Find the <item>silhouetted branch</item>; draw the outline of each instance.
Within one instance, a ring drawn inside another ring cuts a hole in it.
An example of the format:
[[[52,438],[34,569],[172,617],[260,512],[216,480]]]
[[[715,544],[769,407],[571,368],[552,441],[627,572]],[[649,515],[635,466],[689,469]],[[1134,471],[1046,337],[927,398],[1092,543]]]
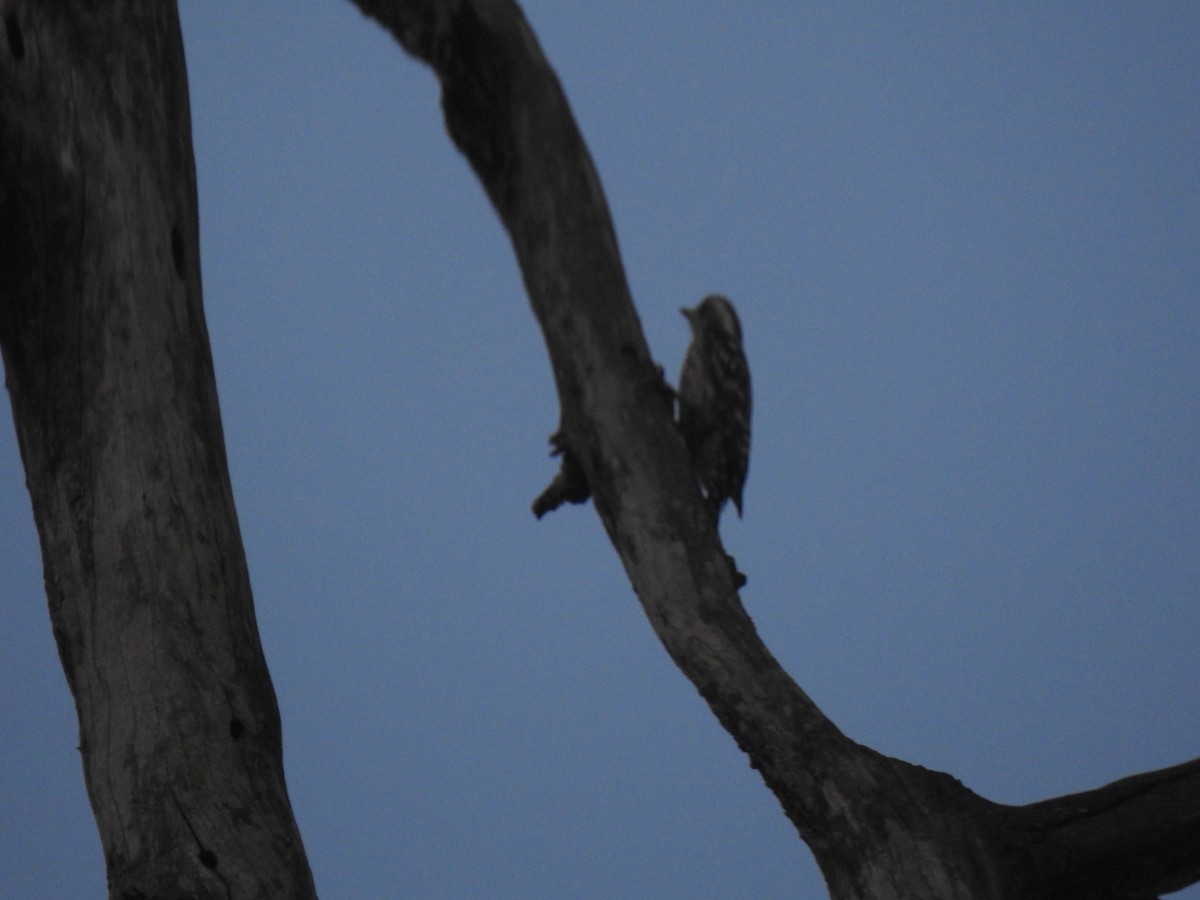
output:
[[[549,438],[553,448],[550,455],[561,457],[560,469],[548,487],[537,497],[532,505],[532,510],[538,519],[565,503],[580,504],[586,502],[590,496],[590,489],[582,467],[569,448],[562,441],[561,436],[557,432]]]
[[[433,67],[440,81],[447,130],[476,172],[511,238],[531,303],[545,336],[562,409],[557,441],[565,456],[561,480],[538,499],[546,509],[587,489],[658,638],[765,780],[817,858],[835,898],[1084,898],[1085,892],[1056,893],[1045,872],[1026,867],[1041,856],[1029,846],[1023,814],[982,799],[948,776],[885,757],[846,738],[784,672],[759,638],[735,591],[736,567],[730,565],[692,475],[688,458],[632,303],[599,179],[556,77],[513,0],[354,0],[361,9],[389,29],[407,50]],[[1072,834],[1079,833],[1080,847],[1059,869],[1083,884],[1106,843],[1061,824],[1060,844],[1070,848]],[[1115,885],[1134,885],[1125,872],[1090,880],[1094,896],[1117,896]],[[1167,841],[1168,866],[1176,838],[1187,838],[1184,824]],[[1190,793],[1181,810],[1197,808]]]
[[[1200,880],[1200,758],[1180,765],[1135,775],[1091,791],[1060,797],[1009,810],[1009,826],[1023,846],[1030,867],[1048,884],[1084,895],[1089,891],[1115,890],[1118,896],[1149,897],[1176,891]]]
[[[83,772],[103,847],[111,898],[174,897],[305,898],[316,894],[284,784],[280,716],[258,637],[247,570],[232,497],[201,297],[196,189],[183,47],[175,4],[158,0],[112,3],[58,0],[53,3],[3,2],[4,34],[0,38],[0,348],[41,549],[53,633],[78,714]]]

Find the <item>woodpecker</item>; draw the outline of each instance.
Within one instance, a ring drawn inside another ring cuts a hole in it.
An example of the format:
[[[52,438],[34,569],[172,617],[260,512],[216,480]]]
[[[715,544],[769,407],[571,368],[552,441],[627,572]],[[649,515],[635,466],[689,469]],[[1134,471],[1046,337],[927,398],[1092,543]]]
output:
[[[749,369],[743,346],[741,326],[733,306],[725,296],[712,294],[695,307],[680,310],[692,326],[693,339],[684,357],[678,389],[678,424],[691,458],[701,491],[716,523],[726,502],[732,500],[740,518],[742,514],[743,487],[747,476],[750,444],[751,388]]]

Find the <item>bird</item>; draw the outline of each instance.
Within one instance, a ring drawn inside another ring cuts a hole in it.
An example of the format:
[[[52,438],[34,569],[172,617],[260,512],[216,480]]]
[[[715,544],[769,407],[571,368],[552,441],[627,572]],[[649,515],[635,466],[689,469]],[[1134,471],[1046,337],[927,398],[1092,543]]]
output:
[[[715,526],[727,501],[732,500],[740,519],[743,511],[743,492],[748,470],[751,430],[751,383],[739,319],[731,302],[721,294],[711,294],[695,307],[680,309],[691,325],[692,339],[684,357],[677,394],[678,406],[678,426],[690,455],[694,471]]]

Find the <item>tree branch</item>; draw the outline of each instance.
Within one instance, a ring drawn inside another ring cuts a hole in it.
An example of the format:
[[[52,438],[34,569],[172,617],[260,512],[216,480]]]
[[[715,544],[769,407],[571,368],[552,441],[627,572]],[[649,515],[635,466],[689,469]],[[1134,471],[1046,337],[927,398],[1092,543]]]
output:
[[[662,378],[648,350],[628,289],[601,184],[560,86],[514,0],[354,0],[360,9],[386,27],[407,50],[433,67],[440,81],[447,130],[476,172],[512,241],[531,304],[545,337],[560,399],[561,421],[555,440],[577,472],[563,472],[541,499],[549,506],[588,490],[657,637],[764,779],[813,851],[836,898],[923,897],[1015,897],[1038,886],[1004,864],[1014,856],[1003,809],[973,794],[951,777],[884,757],[847,739],[789,677],[762,643],[736,592],[731,567],[695,484]]]
[[[1101,887],[1115,892],[1115,896],[1141,898],[1176,891],[1200,880],[1200,758],[1172,767],[1135,775],[1091,791],[1056,798],[1009,810],[1007,823],[1031,871],[1058,892],[1053,896],[1094,896]]]
[[[175,4],[158,0],[3,4],[6,46],[0,46],[0,338],[15,424],[41,545],[51,622],[79,718],[84,775],[103,846],[111,897],[312,897],[314,887],[284,784],[280,719],[259,640],[230,484],[201,298],[196,189],[183,50]]]
[[[874,827],[864,811],[881,803],[885,785],[899,776],[896,769],[843,736],[783,670],[759,638],[736,593],[728,560],[695,485],[659,369],[652,359],[631,300],[599,179],[559,84],[518,7],[510,0],[465,0],[439,3],[356,0],[357,6],[387,28],[407,50],[432,65],[440,80],[448,132],[472,165],[510,235],[535,314],[545,335],[561,402],[560,440],[582,467],[596,507],[657,636],[779,798],[787,814],[819,855],[851,856],[842,841],[854,842],[856,854],[905,858],[885,829]]]

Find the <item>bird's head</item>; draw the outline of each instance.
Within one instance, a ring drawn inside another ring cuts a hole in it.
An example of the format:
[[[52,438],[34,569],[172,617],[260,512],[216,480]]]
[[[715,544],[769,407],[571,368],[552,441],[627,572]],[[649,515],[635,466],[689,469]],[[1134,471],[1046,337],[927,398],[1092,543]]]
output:
[[[737,315],[730,301],[720,294],[710,294],[694,308],[683,307],[680,311],[689,322],[695,334],[699,334],[718,329],[723,333],[732,335],[741,341],[741,328]]]

